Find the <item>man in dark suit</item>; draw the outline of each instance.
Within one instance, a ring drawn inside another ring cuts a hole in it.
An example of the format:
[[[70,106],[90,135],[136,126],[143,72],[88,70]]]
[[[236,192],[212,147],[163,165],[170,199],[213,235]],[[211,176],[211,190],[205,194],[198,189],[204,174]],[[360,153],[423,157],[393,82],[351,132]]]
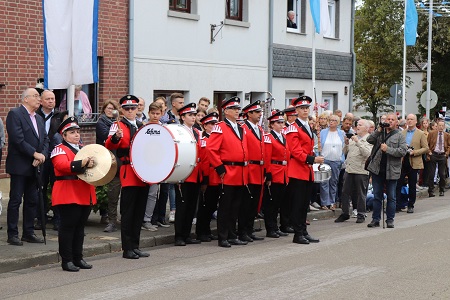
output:
[[[7,116],[6,123],[8,135],[8,154],[6,160],[6,172],[10,174],[10,198],[7,211],[8,241],[9,244],[19,246],[23,245],[22,241],[26,241],[32,243],[43,243],[43,240],[35,235],[33,225],[38,199],[36,168],[45,162],[48,152],[49,142],[42,117],[38,116],[36,112],[40,105],[40,96],[36,89],[32,88],[28,88],[22,94],[22,106],[11,109]],[[18,237],[18,229],[19,209],[21,202],[23,196],[24,200],[23,213],[23,232],[21,240]]]

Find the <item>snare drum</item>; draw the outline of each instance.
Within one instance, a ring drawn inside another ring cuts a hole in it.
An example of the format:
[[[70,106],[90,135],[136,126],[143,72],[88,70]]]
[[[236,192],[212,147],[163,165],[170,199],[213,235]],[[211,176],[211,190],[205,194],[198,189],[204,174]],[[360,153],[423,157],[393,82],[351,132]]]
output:
[[[313,164],[314,177],[314,181],[315,183],[319,183],[330,180],[331,175],[331,168],[329,165],[325,164],[319,164],[315,163],[316,164]]]
[[[194,135],[185,126],[177,124],[160,125],[158,124],[147,124],[139,129],[132,141],[130,148],[130,159],[132,168],[138,177],[145,182],[152,184],[161,182],[172,183],[177,183],[187,178],[193,170],[196,164],[198,155],[197,150],[197,144]]]

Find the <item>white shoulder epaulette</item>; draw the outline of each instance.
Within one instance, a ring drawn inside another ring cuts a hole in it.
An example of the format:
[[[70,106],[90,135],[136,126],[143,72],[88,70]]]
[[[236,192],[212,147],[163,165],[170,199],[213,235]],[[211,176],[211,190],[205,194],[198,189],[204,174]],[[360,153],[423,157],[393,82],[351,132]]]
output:
[[[200,146],[203,147],[201,148],[206,147],[206,141],[203,137],[200,141]]]
[[[216,124],[216,126],[215,124],[211,132],[212,133],[218,133],[222,134],[222,130],[220,126]]]
[[[290,125],[290,126],[286,128],[285,133],[285,134],[292,133],[292,132],[297,133],[298,131],[296,126],[292,125]]]
[[[267,143],[272,143],[270,137],[268,135],[264,135],[264,142]]]
[[[52,158],[58,155],[65,154],[67,153],[63,149],[58,146],[62,145],[60,144],[56,146],[53,150],[50,155],[50,158]]]

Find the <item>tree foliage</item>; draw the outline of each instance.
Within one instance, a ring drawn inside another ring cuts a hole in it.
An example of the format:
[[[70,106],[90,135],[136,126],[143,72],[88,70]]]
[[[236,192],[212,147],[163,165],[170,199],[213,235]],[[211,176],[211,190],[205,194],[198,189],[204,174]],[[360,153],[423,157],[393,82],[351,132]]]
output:
[[[354,92],[355,109],[363,108],[368,112],[372,114],[372,118],[375,122],[377,113],[381,111],[391,111],[393,107],[388,104],[389,94],[389,88],[394,84],[402,81],[403,51],[403,16],[404,12],[403,3],[390,0],[366,0],[358,8],[356,12],[355,25],[355,47],[357,66],[356,80]],[[409,60],[413,61],[414,54],[417,50],[408,51]]]

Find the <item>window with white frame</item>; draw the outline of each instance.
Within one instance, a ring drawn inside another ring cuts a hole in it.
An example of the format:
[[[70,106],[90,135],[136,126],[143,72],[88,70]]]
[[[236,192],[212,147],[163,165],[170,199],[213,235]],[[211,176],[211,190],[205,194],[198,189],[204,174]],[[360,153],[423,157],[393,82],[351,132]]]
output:
[[[323,35],[326,37],[335,38],[339,38],[339,0],[328,0],[328,9],[330,21],[330,31],[327,35]]]
[[[286,16],[287,26],[287,32],[291,32],[304,33],[305,31],[305,14],[306,0],[287,0],[287,12]]]

